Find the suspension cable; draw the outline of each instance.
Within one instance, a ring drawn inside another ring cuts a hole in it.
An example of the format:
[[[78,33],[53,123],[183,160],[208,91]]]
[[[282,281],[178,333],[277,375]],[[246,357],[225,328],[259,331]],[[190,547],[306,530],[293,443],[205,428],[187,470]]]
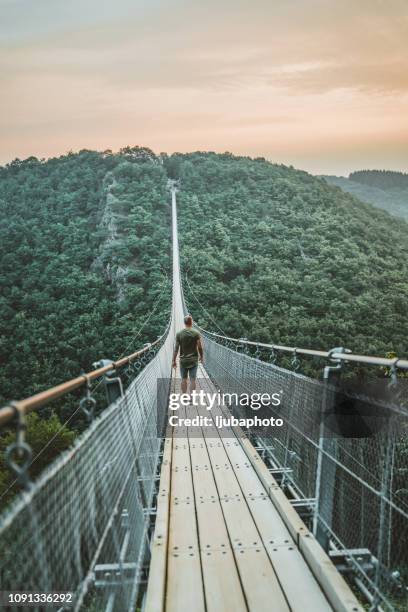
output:
[[[201,308],[203,310],[218,329],[220,331],[221,331],[225,338],[226,334],[222,328],[216,322],[208,311],[197,298],[189,282],[187,273],[185,273],[185,278],[190,291],[194,298]]]

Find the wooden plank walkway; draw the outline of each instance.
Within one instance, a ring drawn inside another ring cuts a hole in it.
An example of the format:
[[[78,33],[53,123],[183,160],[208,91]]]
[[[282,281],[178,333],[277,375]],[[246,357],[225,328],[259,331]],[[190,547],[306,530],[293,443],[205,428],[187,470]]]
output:
[[[152,545],[152,556],[145,606],[146,612],[272,612],[326,612],[332,610],[344,612],[361,612],[362,608],[334,566],[293,509],[251,444],[231,430],[221,438],[217,429],[178,428],[165,440],[155,529]],[[176,414],[189,417],[222,414],[221,407],[215,407],[210,414],[204,407],[189,406]],[[217,392],[201,365],[198,383],[206,392]]]

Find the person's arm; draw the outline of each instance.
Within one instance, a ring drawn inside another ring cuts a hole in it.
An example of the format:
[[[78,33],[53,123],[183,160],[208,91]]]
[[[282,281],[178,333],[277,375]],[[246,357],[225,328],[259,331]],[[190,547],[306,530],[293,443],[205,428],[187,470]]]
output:
[[[204,355],[202,343],[201,338],[200,336],[197,341],[197,347],[199,354],[201,363],[204,363]]]
[[[176,361],[178,353],[180,346],[180,344],[178,336],[176,336],[176,342],[173,356],[172,367],[175,368],[176,368]]]

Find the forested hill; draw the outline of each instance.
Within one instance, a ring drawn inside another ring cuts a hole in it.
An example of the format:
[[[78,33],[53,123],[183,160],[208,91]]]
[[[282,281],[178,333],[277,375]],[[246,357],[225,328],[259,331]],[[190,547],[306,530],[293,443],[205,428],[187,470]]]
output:
[[[399,172],[372,170],[365,170],[351,173],[348,177],[326,176],[322,177],[331,185],[339,187],[344,191],[353,195],[360,200],[374,205],[387,211],[391,214],[408,220],[408,174]]]
[[[230,335],[318,348],[343,345],[365,353],[407,352],[408,322],[408,284],[406,264],[408,251],[408,225],[371,206],[362,203],[306,173],[258,159],[211,153],[156,155],[148,149],[127,147],[118,153],[85,151],[45,161],[34,158],[14,162],[0,169],[0,347],[2,366],[0,373],[0,401],[22,397],[87,370],[101,357],[115,358],[157,336],[165,328],[170,306],[170,283],[165,280],[170,268],[170,201],[167,179],[180,179],[179,205],[182,263],[195,294],[185,285],[190,307],[202,325],[215,328],[210,316]],[[153,310],[153,315],[136,335]]]
[[[17,160],[0,170],[0,350],[2,366],[0,370],[0,403],[12,398],[18,399],[79,374],[82,368],[89,372],[93,362],[102,358],[116,358],[141,346],[164,331],[170,305],[170,283],[165,280],[169,270],[170,212],[166,173],[159,159],[148,149],[126,148],[118,154],[84,151],[45,161],[30,158],[24,161]],[[134,337],[150,312],[156,309],[138,337]]]
[[[0,405],[9,399],[19,399],[91,369],[93,362],[102,358],[116,358],[155,338],[165,329],[170,309],[170,201],[168,178],[179,180],[178,206],[182,265],[188,279],[184,283],[190,309],[200,324],[209,329],[220,327],[231,335],[321,349],[342,345],[364,353],[384,354],[391,351],[407,355],[408,319],[408,225],[303,172],[259,160],[207,153],[156,155],[148,149],[127,147],[118,153],[85,151],[48,160],[16,160],[0,170]],[[57,454],[72,443],[76,431],[86,425],[78,409],[78,398],[71,396],[55,405],[59,419],[47,409],[29,415],[28,440],[34,455],[40,454],[31,470],[34,477]],[[13,496],[12,477],[4,462],[4,450],[14,439],[14,432],[0,431],[0,495],[3,501]],[[104,402],[98,400],[97,410],[103,409]]]
[[[182,263],[191,287],[185,282],[189,306],[204,327],[217,330],[215,323],[232,336],[320,349],[344,345],[357,352],[382,355],[394,351],[401,355],[407,355],[408,319],[408,224],[376,208],[359,202],[349,195],[304,172],[258,160],[221,155],[197,153],[172,157],[170,171],[180,178],[181,187],[178,199]]]

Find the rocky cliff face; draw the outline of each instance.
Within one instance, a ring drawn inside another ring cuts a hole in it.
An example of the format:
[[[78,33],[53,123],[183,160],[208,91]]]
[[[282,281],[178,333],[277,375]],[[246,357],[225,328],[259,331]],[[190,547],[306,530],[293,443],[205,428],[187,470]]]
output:
[[[129,272],[129,268],[121,264],[115,254],[122,244],[123,236],[119,228],[118,220],[120,216],[116,209],[119,200],[113,192],[117,185],[117,181],[113,173],[110,170],[106,175],[103,182],[103,194],[101,201],[102,213],[99,226],[106,237],[101,245],[100,250],[92,265],[92,269],[96,271],[102,272],[106,279],[115,286],[117,303],[124,302],[126,291],[127,277]]]

